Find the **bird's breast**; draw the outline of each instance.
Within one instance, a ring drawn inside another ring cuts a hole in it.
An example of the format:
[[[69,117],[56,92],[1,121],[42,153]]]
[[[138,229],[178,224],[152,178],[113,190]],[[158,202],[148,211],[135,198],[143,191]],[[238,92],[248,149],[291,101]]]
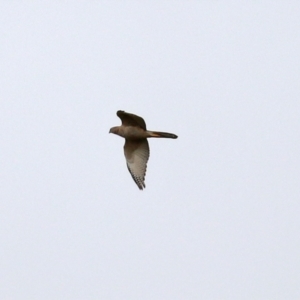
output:
[[[122,126],[122,128],[120,131],[120,135],[125,138],[128,139],[139,139],[146,138],[147,136],[147,132],[141,128],[140,127],[132,126]]]

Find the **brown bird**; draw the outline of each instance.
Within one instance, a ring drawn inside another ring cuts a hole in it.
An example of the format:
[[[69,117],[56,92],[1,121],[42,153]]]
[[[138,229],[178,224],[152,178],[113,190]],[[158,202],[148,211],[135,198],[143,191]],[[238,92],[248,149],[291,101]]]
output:
[[[147,165],[147,162],[149,158],[149,152],[150,152],[148,143],[147,138],[169,138],[176,139],[177,135],[171,133],[152,131],[147,131],[144,119],[136,115],[119,110],[116,115],[123,121],[121,126],[112,127],[108,133],[113,133],[122,137],[125,138],[124,151],[128,169],[133,179],[141,191],[145,186],[145,177]]]

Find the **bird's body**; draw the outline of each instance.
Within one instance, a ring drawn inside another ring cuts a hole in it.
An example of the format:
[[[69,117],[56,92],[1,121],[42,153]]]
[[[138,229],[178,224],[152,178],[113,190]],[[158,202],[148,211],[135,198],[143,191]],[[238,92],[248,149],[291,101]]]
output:
[[[116,126],[118,127],[113,127],[110,132],[118,135],[126,139],[130,139],[130,140],[134,139],[138,139],[150,137],[147,131],[142,129],[143,128],[132,126]]]
[[[141,191],[145,186],[145,178],[146,170],[150,152],[148,143],[147,138],[169,138],[176,139],[177,135],[171,133],[152,131],[148,131],[146,128],[146,124],[143,118],[133,114],[127,113],[124,111],[117,111],[117,116],[122,120],[122,125],[110,128],[110,132],[125,138],[124,152],[127,163],[128,169],[133,179]]]

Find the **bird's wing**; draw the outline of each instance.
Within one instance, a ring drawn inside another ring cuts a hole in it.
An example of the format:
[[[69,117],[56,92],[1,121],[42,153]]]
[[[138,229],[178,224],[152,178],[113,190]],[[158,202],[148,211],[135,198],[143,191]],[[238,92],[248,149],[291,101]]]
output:
[[[145,177],[147,165],[147,162],[149,158],[150,152],[148,143],[147,139],[131,140],[126,139],[124,147],[124,152],[127,163],[128,169],[133,179],[141,191],[145,186]]]
[[[146,124],[143,118],[142,118],[138,116],[133,114],[127,113],[124,111],[119,110],[118,112],[117,110],[117,116],[121,119],[122,123],[122,125],[129,126],[136,126],[140,127],[145,130],[146,130]]]

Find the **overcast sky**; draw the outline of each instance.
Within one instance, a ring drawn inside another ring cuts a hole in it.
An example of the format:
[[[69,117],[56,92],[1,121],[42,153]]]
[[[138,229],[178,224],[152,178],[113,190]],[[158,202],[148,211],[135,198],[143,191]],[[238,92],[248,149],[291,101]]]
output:
[[[5,300],[66,299],[74,300],[107,299],[221,299],[275,300],[300,299],[300,31],[300,1],[0,1],[0,188],[0,298]],[[151,130],[168,131],[178,135],[179,139],[149,139],[151,153],[148,165],[145,191],[139,191],[127,169],[123,152],[124,139],[108,133],[110,128],[121,123],[115,112],[120,109],[142,116]]]

